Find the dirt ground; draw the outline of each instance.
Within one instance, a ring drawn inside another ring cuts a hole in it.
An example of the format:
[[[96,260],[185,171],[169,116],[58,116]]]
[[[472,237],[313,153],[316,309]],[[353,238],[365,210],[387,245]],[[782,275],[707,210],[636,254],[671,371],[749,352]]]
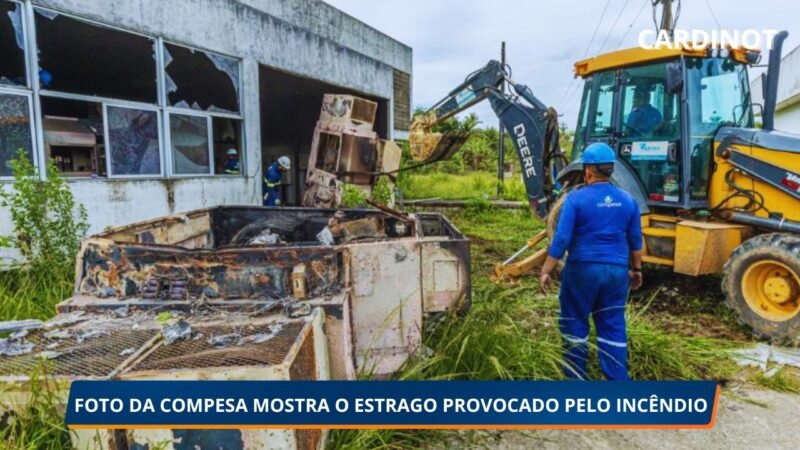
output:
[[[740,386],[723,391],[715,427],[710,430],[539,430],[531,432],[503,432],[495,434],[492,439],[481,444],[478,448],[517,450],[536,448],[549,449],[663,449],[800,449],[800,440],[794,423],[800,411],[800,395],[781,393],[748,386]]]

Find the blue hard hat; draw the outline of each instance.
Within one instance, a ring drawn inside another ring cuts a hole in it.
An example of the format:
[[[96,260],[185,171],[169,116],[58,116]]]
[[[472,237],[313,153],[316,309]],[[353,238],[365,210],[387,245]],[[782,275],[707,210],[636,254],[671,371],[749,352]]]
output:
[[[615,162],[616,158],[614,150],[606,143],[593,143],[586,147],[581,156],[580,161],[581,163],[589,165],[606,164],[610,164]]]

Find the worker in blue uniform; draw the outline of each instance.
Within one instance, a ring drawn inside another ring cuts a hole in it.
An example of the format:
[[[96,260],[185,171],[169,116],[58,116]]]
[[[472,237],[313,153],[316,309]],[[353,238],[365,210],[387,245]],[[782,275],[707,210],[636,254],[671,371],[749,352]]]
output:
[[[559,215],[558,222],[541,274],[540,285],[545,293],[551,281],[551,272],[561,258],[568,252],[566,263],[561,275],[559,326],[565,345],[564,371],[569,378],[586,379],[590,314],[595,324],[600,367],[608,380],[627,380],[627,340],[625,318],[625,306],[629,288],[638,289],[642,284],[641,261],[642,237],[639,208],[632,196],[609,182],[614,167],[615,153],[606,143],[595,143],[588,146],[581,157],[586,185],[567,194]]]
[[[226,153],[226,159],[223,166],[223,170],[224,174],[231,175],[237,175],[241,173],[240,162],[238,155],[237,149],[229,148]]]
[[[627,118],[626,125],[631,136],[636,137],[646,136],[652,133],[655,128],[662,123],[662,118],[661,112],[650,104],[650,91],[645,87],[638,87],[634,90],[633,107]]]
[[[290,170],[291,164],[289,157],[285,156],[281,156],[265,170],[263,191],[264,193],[264,206],[278,206],[281,204],[280,197],[280,184],[281,186],[283,172]]]

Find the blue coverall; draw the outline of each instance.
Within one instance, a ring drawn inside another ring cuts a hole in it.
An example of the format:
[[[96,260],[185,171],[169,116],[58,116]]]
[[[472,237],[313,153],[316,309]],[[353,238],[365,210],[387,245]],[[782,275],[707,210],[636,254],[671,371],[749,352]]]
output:
[[[277,206],[277,201],[279,198],[279,189],[282,178],[282,174],[278,162],[273,162],[268,168],[265,174],[264,179],[263,192],[267,195],[263,202],[264,206]]]
[[[649,104],[643,106],[633,108],[627,119],[626,124],[631,130],[632,134],[642,136],[650,133],[662,122],[662,116],[659,110]]]
[[[594,320],[597,336],[600,367],[608,380],[627,380],[627,341],[625,321],[625,307],[629,284],[629,252],[642,249],[642,239],[639,208],[634,199],[626,192],[606,182],[598,182],[569,193],[562,207],[557,227],[548,254],[558,260],[568,251],[566,264],[562,272],[561,287],[559,296],[561,309],[559,327],[565,344],[564,369],[569,378],[586,379],[590,314]]]
[[[238,158],[227,158],[225,162],[223,169],[224,173],[229,175],[240,174],[240,162]]]

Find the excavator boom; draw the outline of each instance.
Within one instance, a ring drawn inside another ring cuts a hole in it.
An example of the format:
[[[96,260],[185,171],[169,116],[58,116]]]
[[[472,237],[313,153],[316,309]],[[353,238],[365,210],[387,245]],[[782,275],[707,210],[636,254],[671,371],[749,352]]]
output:
[[[553,108],[549,108],[536,97],[527,86],[515,83],[510,78],[510,69],[499,62],[492,60],[485,66],[469,75],[462,84],[457,87],[430,109],[413,120],[411,127],[410,140],[412,157],[417,161],[432,162],[446,159],[454,155],[469,137],[468,131],[454,130],[438,133],[433,131],[436,125],[484,100],[488,99],[493,110],[512,139],[519,159],[529,205],[541,218],[545,217],[555,195],[554,176],[567,162],[559,147],[557,113]],[[505,84],[509,85],[513,93],[503,90]]]

